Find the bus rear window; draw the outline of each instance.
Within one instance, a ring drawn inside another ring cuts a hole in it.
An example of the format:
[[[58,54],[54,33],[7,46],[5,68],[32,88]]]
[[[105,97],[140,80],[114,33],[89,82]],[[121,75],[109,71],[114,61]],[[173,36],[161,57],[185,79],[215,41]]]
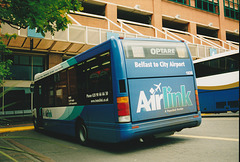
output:
[[[125,54],[125,57],[128,59],[172,59],[176,59],[189,58],[189,56],[185,44],[180,42],[164,42],[144,41],[137,41],[123,40],[123,46]]]

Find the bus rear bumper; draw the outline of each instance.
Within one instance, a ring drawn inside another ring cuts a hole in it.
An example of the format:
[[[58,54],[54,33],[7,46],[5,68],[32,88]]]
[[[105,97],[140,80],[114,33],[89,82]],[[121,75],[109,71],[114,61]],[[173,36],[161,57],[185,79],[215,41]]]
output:
[[[191,114],[183,116],[169,118],[156,120],[133,123],[125,125],[123,124],[119,124],[119,129],[117,129],[118,133],[116,133],[118,136],[116,142],[119,142],[128,140],[136,138],[139,138],[152,135],[164,136],[164,134],[168,135],[173,133],[177,131],[180,131],[185,128],[189,128],[199,126],[201,123],[201,114],[200,112],[197,114]]]
[[[162,136],[172,134],[177,131],[180,131],[185,128],[189,128],[199,126],[201,123],[201,114],[199,111],[198,113],[190,114],[182,116],[174,117],[170,117],[163,119],[156,119],[147,121],[143,121],[132,123],[97,123],[91,123],[88,127],[89,139],[102,142],[113,143],[117,143],[126,141],[152,135]]]

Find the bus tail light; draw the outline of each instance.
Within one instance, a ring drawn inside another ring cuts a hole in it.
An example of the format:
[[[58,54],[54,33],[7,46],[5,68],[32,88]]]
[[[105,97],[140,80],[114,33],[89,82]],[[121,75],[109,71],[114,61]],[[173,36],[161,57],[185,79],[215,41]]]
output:
[[[197,110],[200,111],[199,98],[198,94],[198,90],[195,90],[196,101],[197,105]]]
[[[117,102],[118,114],[119,122],[130,122],[130,113],[129,102],[129,98],[127,97],[119,97],[117,98]]]

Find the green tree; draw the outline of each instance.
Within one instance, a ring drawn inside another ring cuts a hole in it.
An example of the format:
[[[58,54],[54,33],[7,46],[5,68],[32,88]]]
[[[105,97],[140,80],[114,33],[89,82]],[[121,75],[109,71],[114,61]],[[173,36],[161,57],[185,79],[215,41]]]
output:
[[[8,55],[12,53],[12,51],[8,49],[7,48],[7,47],[2,40],[2,38],[0,35],[0,88],[3,83],[3,79],[7,76],[11,74],[10,70],[10,66],[12,63],[12,61],[8,59],[4,58]],[[13,35],[9,37],[7,34],[3,37],[9,38],[7,39],[11,39],[12,37],[16,38],[16,35]]]
[[[21,29],[25,29],[29,27],[31,29],[36,29],[37,32],[43,34],[44,36],[46,32],[50,32],[53,36],[55,32],[66,29],[68,24],[72,22],[67,18],[67,14],[69,14],[71,10],[76,11],[83,11],[82,2],[84,0],[0,0],[0,26],[5,23],[9,25],[13,28],[20,30]],[[3,59],[5,55],[11,53],[4,44],[4,43],[0,34],[0,86],[1,86],[3,78],[10,74],[9,69],[9,65],[11,65],[11,61]]]
[[[43,36],[45,32],[50,31],[53,36],[55,32],[61,30],[65,30],[70,21],[67,17],[71,10],[75,11],[79,11],[83,10],[82,3],[81,5],[82,0],[0,0],[0,11],[1,19],[2,23],[7,23],[12,27],[18,29],[30,27],[30,29],[36,28],[38,33],[42,33]]]

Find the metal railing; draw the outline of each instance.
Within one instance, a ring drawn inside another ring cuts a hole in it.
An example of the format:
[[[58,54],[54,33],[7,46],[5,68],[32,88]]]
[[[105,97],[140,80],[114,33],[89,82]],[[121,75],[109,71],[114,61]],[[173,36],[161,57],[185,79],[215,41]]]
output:
[[[115,23],[104,16],[95,15],[81,12],[75,12],[75,14],[79,14],[83,16],[93,17],[96,18],[106,20],[107,25],[107,29],[85,26],[84,26],[77,21],[69,14],[69,18],[77,24],[68,25],[68,28],[64,31],[57,32],[54,36],[51,36],[50,33],[46,33],[45,38],[43,38],[47,40],[62,41],[81,44],[96,45],[107,40],[107,33],[111,32],[112,33],[117,33],[120,37],[143,38],[154,38],[165,39],[180,40],[184,40],[188,45],[194,58],[200,58],[210,56],[209,49],[216,49],[218,53],[230,50],[223,46],[229,45],[230,49],[234,49],[239,48],[239,43],[233,42],[235,43],[229,41],[225,42],[217,38],[213,38],[205,36],[199,35],[194,35],[188,32],[181,31],[173,29],[165,28],[161,30],[151,25],[134,22],[118,19],[119,24]],[[16,33],[20,36],[27,37],[27,29],[16,30],[12,28],[7,25],[3,24],[2,27],[2,33]],[[139,30],[134,29],[134,25],[150,28],[154,29],[154,36],[145,35],[138,31]],[[191,41],[187,40],[178,35],[180,34],[186,35],[193,39]],[[221,42],[224,45],[222,46],[210,40],[212,40]],[[119,31],[115,30],[111,30],[111,25],[115,26]],[[163,36],[157,36],[159,31]],[[198,41],[199,43],[195,43]]]

